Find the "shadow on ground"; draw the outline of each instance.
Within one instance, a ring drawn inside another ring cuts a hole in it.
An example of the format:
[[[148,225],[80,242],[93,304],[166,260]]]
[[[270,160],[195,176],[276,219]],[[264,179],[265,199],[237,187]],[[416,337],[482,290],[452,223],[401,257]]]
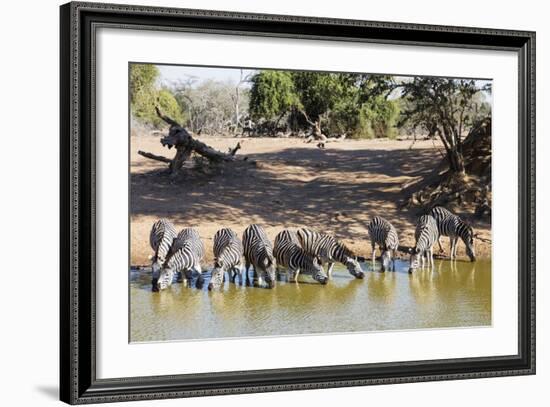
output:
[[[225,164],[211,174],[205,174],[188,169],[175,179],[171,178],[165,169],[158,168],[151,171],[131,174],[131,215],[145,215],[166,216],[177,222],[195,226],[205,222],[228,223],[261,222],[267,225],[291,227],[296,224],[310,224],[319,229],[331,230],[338,235],[340,230],[349,238],[359,238],[345,230],[354,225],[364,226],[365,221],[376,215],[381,215],[391,220],[398,229],[409,225],[414,221],[417,211],[412,210],[399,211],[396,206],[403,198],[402,183],[428,175],[439,160],[438,154],[434,149],[356,150],[297,148],[288,148],[273,153],[255,154],[249,155],[249,161],[232,164]],[[250,161],[257,161],[258,165],[251,165]]]

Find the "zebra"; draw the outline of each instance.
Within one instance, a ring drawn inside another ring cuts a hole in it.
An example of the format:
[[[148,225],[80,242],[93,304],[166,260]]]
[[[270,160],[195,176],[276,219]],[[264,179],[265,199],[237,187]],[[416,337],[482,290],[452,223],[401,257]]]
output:
[[[254,274],[254,280],[258,286],[262,286],[262,279],[265,279],[268,288],[274,288],[276,281],[276,263],[271,242],[268,238],[266,233],[260,225],[254,224],[247,227],[244,232],[242,239],[244,249],[246,282],[249,286],[249,276],[248,271],[251,264],[253,266]]]
[[[383,272],[389,269],[389,264],[391,260],[392,271],[395,271],[395,257],[399,244],[399,240],[397,232],[394,226],[384,218],[376,216],[368,223],[367,228],[371,242],[372,254],[372,261],[375,262],[375,245],[378,244],[381,252],[381,257],[382,269]]]
[[[224,228],[217,231],[214,236],[213,246],[214,262],[211,279],[208,285],[208,290],[217,289],[222,286],[224,279],[225,271],[229,273],[231,281],[235,281],[236,275],[240,275],[242,282],[241,268],[242,264],[243,246],[236,233],[232,229]]]
[[[346,266],[350,274],[359,279],[364,278],[364,274],[354,253],[341,242],[330,235],[316,232],[306,228],[300,228],[297,232],[299,242],[304,251],[310,255],[318,257],[322,263],[328,262],[328,268],[327,272],[329,279],[332,277],[332,270],[335,262],[340,262]]]
[[[318,258],[307,253],[303,250],[297,237],[296,233],[288,230],[283,230],[276,236],[274,244],[274,252],[277,262],[277,266],[282,266],[286,267],[289,273],[293,275],[293,278],[296,283],[298,282],[298,276],[300,272],[311,273],[313,278],[321,284],[326,284],[328,281],[328,277],[324,271],[321,263]]]
[[[422,215],[416,224],[415,237],[416,243],[411,253],[410,260],[409,273],[411,273],[420,267],[420,261],[422,269],[424,266],[425,257],[428,257],[428,263],[433,270],[434,265],[433,258],[433,246],[439,237],[437,223],[434,217],[430,215]]]
[[[165,263],[166,259],[177,233],[175,228],[169,220],[162,218],[154,223],[151,229],[149,238],[151,247],[155,253],[150,258],[152,262],[152,268],[153,290],[155,286],[154,280],[158,280],[161,269]]]
[[[164,289],[171,285],[174,277],[175,273],[181,273],[184,286],[188,285],[194,273],[199,274],[196,283],[196,287],[200,289],[204,285],[204,280],[200,263],[202,261],[205,252],[204,245],[197,231],[192,228],[185,228],[179,232],[173,243],[172,247],[162,269],[158,279],[153,279],[153,290],[156,291]]]
[[[430,215],[436,219],[440,236],[438,242],[440,252],[444,252],[441,243],[441,236],[449,236],[450,244],[450,258],[455,260],[456,256],[458,238],[460,237],[464,243],[466,248],[466,253],[472,263],[476,260],[474,248],[474,232],[472,227],[458,216],[441,206],[436,206],[430,210]]]

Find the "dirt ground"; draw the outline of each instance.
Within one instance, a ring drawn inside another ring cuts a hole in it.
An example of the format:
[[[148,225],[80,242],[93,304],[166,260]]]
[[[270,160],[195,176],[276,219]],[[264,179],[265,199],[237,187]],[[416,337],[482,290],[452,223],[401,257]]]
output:
[[[186,169],[175,180],[166,172],[167,164],[145,158],[137,154],[138,149],[171,158],[175,152],[162,147],[157,136],[131,136],[131,265],[146,265],[152,250],[149,245],[149,232],[153,223],[160,217],[167,217],[180,229],[184,227],[196,227],[203,239],[207,250],[206,264],[212,261],[212,237],[218,228],[231,227],[240,235],[250,223],[263,224],[271,240],[283,228],[308,227],[319,231],[331,233],[343,241],[360,256],[370,257],[371,250],[366,228],[368,221],[376,215],[385,217],[396,227],[402,245],[414,246],[414,224],[420,209],[398,209],[398,203],[403,200],[402,186],[429,173],[439,161],[442,147],[431,141],[417,141],[410,149],[411,141],[383,140],[350,140],[328,143],[323,150],[300,139],[248,138],[243,139],[202,137],[202,141],[222,151],[226,151],[240,140],[243,145],[237,156],[248,156],[250,161],[224,165],[212,173],[203,173],[193,169]],[[473,221],[471,207],[457,213],[471,221],[476,232],[483,238],[490,239],[490,223]],[[476,254],[480,257],[491,257],[491,244],[476,239]],[[460,241],[458,255],[465,259],[464,245]],[[444,238],[444,248],[448,254],[448,239]]]

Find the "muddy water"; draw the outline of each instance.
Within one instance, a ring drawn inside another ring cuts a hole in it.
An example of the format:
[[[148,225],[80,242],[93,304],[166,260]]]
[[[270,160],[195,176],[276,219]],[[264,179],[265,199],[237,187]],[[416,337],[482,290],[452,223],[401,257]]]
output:
[[[151,275],[145,270],[131,270],[130,275],[130,338],[131,342],[274,335],[289,335],[336,332],[349,332],[454,327],[482,326],[491,325],[491,260],[479,260],[475,263],[442,261],[436,261],[434,270],[420,270],[411,275],[407,273],[408,262],[397,260],[395,272],[382,273],[370,263],[361,264],[366,273],[364,280],[356,280],[342,267],[335,267],[332,280],[325,286],[320,285],[307,276],[300,276],[300,283],[280,281],[274,289],[253,288],[227,282],[220,292],[207,292],[206,287],[209,277],[207,272],[205,289],[184,288],[181,283],[175,283],[168,289],[159,293],[151,292]]]

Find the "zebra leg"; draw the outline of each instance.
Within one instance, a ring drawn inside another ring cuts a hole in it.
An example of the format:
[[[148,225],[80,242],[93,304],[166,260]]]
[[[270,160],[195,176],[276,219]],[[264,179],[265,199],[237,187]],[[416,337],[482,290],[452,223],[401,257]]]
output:
[[[189,270],[183,270],[181,271],[182,275],[182,283],[183,287],[187,287],[189,286],[189,282],[191,279],[191,274]]]
[[[454,237],[451,237],[451,259],[456,259],[456,253],[457,243],[458,239]]]
[[[393,250],[392,257],[392,271],[395,272],[395,262],[396,254],[396,250]]]
[[[371,241],[372,257],[372,261],[374,267],[375,261],[375,242]]]
[[[299,267],[298,269],[294,270],[293,274],[293,278],[295,283],[298,283],[298,278],[300,271]]]
[[[254,264],[253,268],[253,272],[252,283],[253,286],[257,286],[258,280],[258,274],[256,266]]]
[[[433,271],[434,266],[433,253],[433,247],[432,247],[428,250],[429,260],[429,265],[431,270]]]
[[[334,264],[333,262],[329,262],[328,265],[327,274],[329,279],[332,279],[332,272]]]
[[[248,286],[250,285],[249,272],[250,263],[247,259],[245,263],[245,268],[244,270],[246,282],[246,286]]]
[[[193,271],[198,274],[197,280],[196,283],[196,288],[201,289],[203,289],[202,288],[204,284],[204,277],[202,274],[202,269],[200,265],[196,265]]]
[[[444,250],[441,243],[441,236],[438,236],[438,240],[437,240],[439,247],[439,253],[444,253]]]

